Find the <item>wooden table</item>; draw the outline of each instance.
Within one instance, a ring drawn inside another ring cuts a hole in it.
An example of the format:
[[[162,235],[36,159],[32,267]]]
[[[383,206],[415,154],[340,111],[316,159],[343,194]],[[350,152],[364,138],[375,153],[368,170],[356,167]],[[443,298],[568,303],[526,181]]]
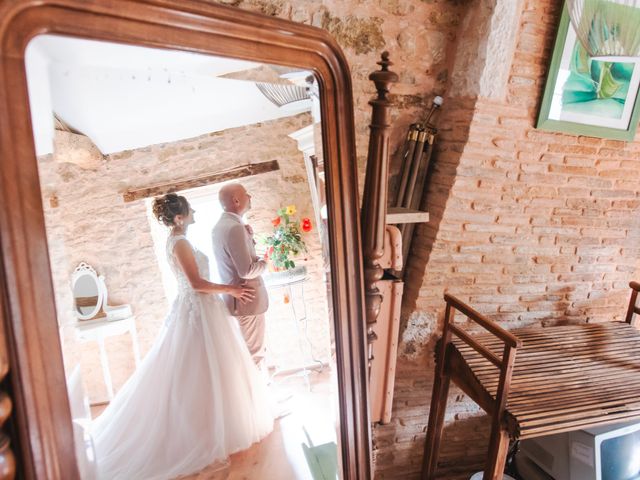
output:
[[[484,480],[501,480],[510,439],[524,439],[631,420],[640,419],[640,332],[631,324],[634,314],[640,313],[640,308],[635,305],[640,285],[632,281],[632,296],[626,322],[583,324],[545,328],[540,327],[517,329],[508,332],[453,296],[445,295],[447,304],[443,334],[436,351],[436,368],[423,467],[422,478],[434,479],[449,385],[451,379],[492,417],[492,427]],[[453,323],[454,312],[458,310],[489,333],[471,335]]]

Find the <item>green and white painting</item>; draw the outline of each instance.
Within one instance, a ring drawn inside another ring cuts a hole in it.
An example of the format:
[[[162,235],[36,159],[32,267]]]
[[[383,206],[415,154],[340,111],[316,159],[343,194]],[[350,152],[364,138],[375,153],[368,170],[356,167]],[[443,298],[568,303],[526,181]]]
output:
[[[626,140],[633,140],[637,128],[640,105],[638,94],[640,83],[640,63],[595,60],[590,57],[576,36],[565,9],[562,16],[537,127],[549,130],[585,135]]]
[[[592,116],[596,119],[613,119],[620,120],[625,116],[624,108],[626,104],[634,71],[634,63],[605,62],[591,59],[582,45],[578,42],[574,47],[570,58],[568,78],[562,87],[561,111],[573,114]]]

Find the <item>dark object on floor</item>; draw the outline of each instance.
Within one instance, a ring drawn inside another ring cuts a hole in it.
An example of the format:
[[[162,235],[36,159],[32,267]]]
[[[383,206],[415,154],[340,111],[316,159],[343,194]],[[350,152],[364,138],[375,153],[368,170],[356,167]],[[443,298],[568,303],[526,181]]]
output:
[[[513,465],[514,469],[514,473],[509,473],[518,480],[555,480],[524,455],[520,454],[515,456]]]

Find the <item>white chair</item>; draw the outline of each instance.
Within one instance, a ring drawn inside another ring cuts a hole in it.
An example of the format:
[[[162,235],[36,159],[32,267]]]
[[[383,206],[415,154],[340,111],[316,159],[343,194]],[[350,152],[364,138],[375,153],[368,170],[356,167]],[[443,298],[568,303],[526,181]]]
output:
[[[82,480],[92,480],[97,478],[97,474],[95,450],[92,437],[90,435],[89,431],[91,423],[91,414],[88,399],[85,394],[81,379],[80,365],[76,365],[71,374],[67,379],[67,385],[71,415],[73,426],[75,450],[80,476]]]

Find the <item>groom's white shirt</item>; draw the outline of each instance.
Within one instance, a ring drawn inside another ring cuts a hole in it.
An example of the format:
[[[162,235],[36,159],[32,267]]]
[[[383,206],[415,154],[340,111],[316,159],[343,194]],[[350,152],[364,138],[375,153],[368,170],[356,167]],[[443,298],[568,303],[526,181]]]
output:
[[[229,215],[237,219],[244,225],[246,225],[246,222],[245,222],[243,217],[239,215],[234,212],[223,212],[227,215]]]
[[[265,312],[268,307],[268,295],[260,275],[266,270],[266,263],[257,257],[252,237],[248,232],[241,216],[231,212],[224,212],[212,230],[212,239],[213,251],[216,261],[221,282],[226,284],[239,285],[244,281],[250,287],[254,289],[255,298],[252,302],[243,304],[229,295],[223,295],[224,300],[232,315],[236,316],[249,315],[257,315]]]

